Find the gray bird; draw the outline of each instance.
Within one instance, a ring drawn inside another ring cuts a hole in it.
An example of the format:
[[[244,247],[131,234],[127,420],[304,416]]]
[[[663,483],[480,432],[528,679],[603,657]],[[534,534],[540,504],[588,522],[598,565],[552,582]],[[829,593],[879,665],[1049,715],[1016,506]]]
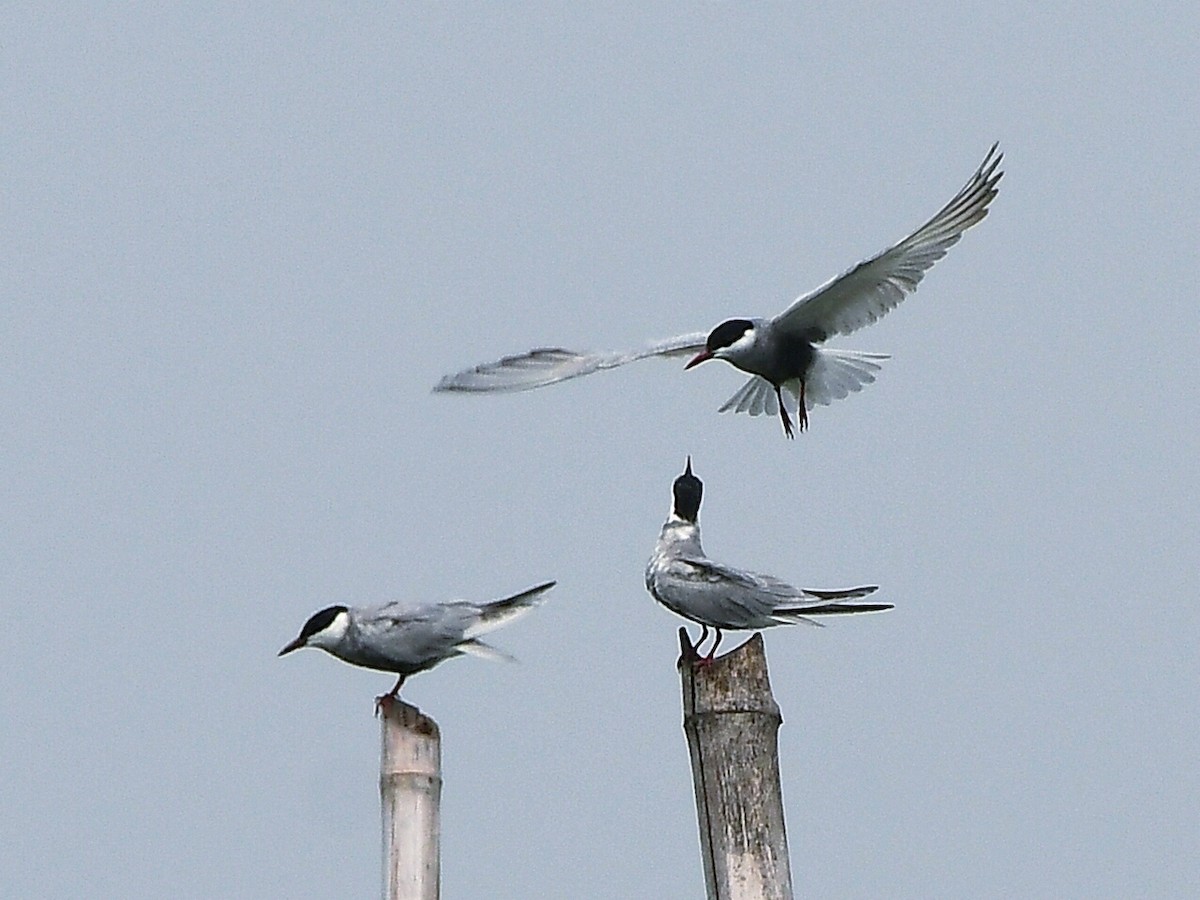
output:
[[[838,590],[799,589],[775,577],[726,566],[708,559],[701,546],[698,518],[702,495],[702,481],[692,473],[690,455],[684,473],[673,482],[673,508],[661,531],[655,550],[647,565],[645,575],[646,588],[657,601],[671,611],[702,626],[702,633],[693,646],[697,653],[712,626],[716,631],[713,645],[700,664],[711,664],[724,630],[756,630],[779,625],[802,624],[821,625],[811,616],[875,612],[893,609],[892,603],[844,603],[876,592],[877,585]]]
[[[408,676],[431,668],[446,659],[465,654],[494,659],[512,659],[507,655],[477,638],[505,625],[542,602],[544,593],[557,583],[549,581],[507,598],[482,604],[461,600],[416,604],[396,602],[377,607],[331,606],[312,615],[301,629],[299,636],[280,650],[279,656],[310,646],[319,648],[344,661],[361,667],[398,674],[398,679],[392,690],[376,701],[394,700]]]
[[[970,227],[985,218],[1003,172],[997,170],[1003,157],[995,143],[971,179],[935,216],[903,240],[804,295],[773,318],[735,318],[726,320],[707,333],[695,332],[655,342],[635,351],[577,352],[559,348],[540,348],[445,376],[433,390],[441,392],[500,392],[532,389],[651,357],[691,357],[686,369],[711,359],[722,359],[753,376],[719,411],[779,414],[786,437],[794,437],[789,409],[797,412],[800,431],[807,427],[807,410],[838,400],[874,381],[885,355],[815,346],[838,334],[849,334],[876,321],[914,291],[925,274]]]

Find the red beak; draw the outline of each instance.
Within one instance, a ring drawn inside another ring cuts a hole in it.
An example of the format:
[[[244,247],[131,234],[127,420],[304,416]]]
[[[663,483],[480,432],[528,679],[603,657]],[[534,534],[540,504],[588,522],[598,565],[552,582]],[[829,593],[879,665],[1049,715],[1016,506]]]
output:
[[[685,370],[693,367],[703,362],[713,358],[713,352],[706,349],[698,354],[685,365]]]

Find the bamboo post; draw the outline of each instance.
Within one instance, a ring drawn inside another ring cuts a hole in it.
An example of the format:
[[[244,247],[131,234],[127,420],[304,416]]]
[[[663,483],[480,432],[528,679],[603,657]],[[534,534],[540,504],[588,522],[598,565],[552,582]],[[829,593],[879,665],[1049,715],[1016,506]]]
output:
[[[436,722],[405,702],[384,697],[378,706],[381,716],[381,759],[380,780],[383,852],[383,900],[438,900],[440,888],[440,818],[441,770],[440,733]]]
[[[708,900],[792,900],[792,889],[778,760],[777,732],[783,718],[771,692],[762,637],[759,633],[734,650],[714,660],[710,667],[695,667],[696,654],[683,628],[679,629],[682,651],[678,666],[681,676],[685,731],[689,747]]]

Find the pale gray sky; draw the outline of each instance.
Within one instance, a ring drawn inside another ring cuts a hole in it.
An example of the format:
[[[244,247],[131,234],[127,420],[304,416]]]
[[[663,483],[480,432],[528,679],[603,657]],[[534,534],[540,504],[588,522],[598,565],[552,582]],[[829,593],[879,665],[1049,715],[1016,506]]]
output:
[[[409,682],[404,694],[440,721],[444,737],[444,897],[694,899],[703,889],[676,675],[676,621],[645,594],[641,576],[686,453],[705,482],[704,543],[714,557],[818,587],[877,581],[892,614],[768,634],[794,874],[808,897],[1180,897],[1200,891],[1198,512],[1198,55],[1194,3],[1092,13],[1077,4],[952,3],[920,7],[840,4],[828,12],[786,4],[377,5],[354,12],[308,4],[10,6],[3,39],[2,494],[5,677],[0,683],[0,893],[15,897],[373,897],[378,889],[377,727],[370,704],[392,681],[312,652],[274,658],[314,609],[407,596],[491,598],[557,577],[548,605],[496,637],[521,665],[456,660]],[[733,314],[765,314],[910,231],[954,193],[998,138],[1008,171],[992,211],[883,322],[834,344],[894,354],[875,386],[812,416],[811,431],[790,444],[776,422],[715,413],[743,379],[728,367],[652,361],[530,394],[488,398],[432,396],[441,373],[541,344],[613,349],[712,325]]]

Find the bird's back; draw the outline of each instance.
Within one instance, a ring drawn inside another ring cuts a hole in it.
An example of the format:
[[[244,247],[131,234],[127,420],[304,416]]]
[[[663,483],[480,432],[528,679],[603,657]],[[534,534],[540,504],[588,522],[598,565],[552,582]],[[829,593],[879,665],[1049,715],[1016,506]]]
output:
[[[427,669],[446,659],[462,653],[456,646],[463,641],[466,630],[479,616],[479,606],[462,601],[452,601],[443,603],[411,604],[399,602],[379,607],[351,609],[352,626],[347,634],[343,650],[337,654],[347,661],[364,667],[399,673],[411,673]]]

